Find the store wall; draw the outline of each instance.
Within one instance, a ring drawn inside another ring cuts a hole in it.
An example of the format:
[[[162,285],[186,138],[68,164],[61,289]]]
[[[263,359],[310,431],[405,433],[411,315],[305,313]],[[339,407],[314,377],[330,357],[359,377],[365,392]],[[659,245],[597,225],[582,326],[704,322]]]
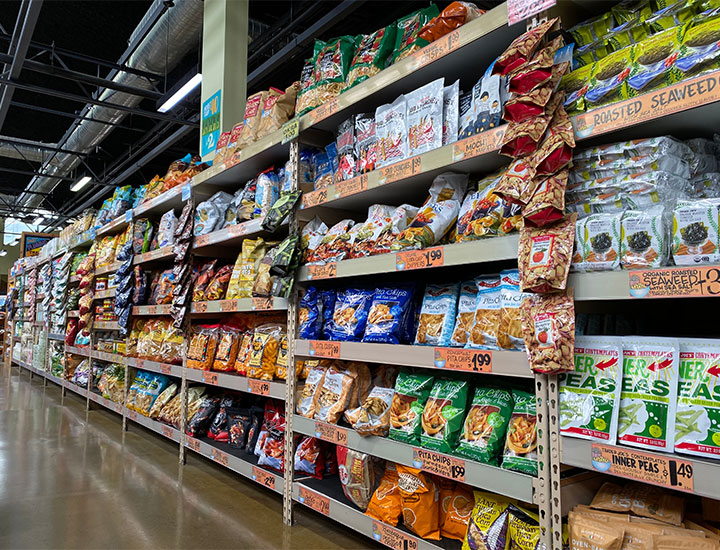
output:
[[[20,250],[20,245],[18,244],[14,246],[4,245],[0,245],[0,250],[4,248],[9,252],[6,256],[0,256],[0,294],[5,294],[7,287],[8,273],[14,262],[19,258]],[[0,218],[0,228],[4,232],[5,219]]]

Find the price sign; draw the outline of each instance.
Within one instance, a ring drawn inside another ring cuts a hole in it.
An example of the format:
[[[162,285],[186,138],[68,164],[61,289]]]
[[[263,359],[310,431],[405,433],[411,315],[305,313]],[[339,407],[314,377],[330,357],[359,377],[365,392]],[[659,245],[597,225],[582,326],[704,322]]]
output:
[[[319,421],[315,421],[315,436],[319,439],[344,446],[347,446],[347,429],[341,428],[336,425]]]
[[[135,366],[139,369],[140,369],[144,368],[145,360],[140,358],[137,358],[135,362]]]
[[[190,199],[191,193],[191,184],[187,184],[183,186],[182,185],[181,198],[182,201],[186,201]]]
[[[444,248],[441,246],[420,250],[414,250],[396,253],[396,271],[419,269],[442,266],[444,261]]]
[[[508,24],[509,26],[529,18],[540,12],[548,9],[556,4],[556,0],[508,0],[507,4],[508,16]]]
[[[452,160],[455,162],[472,158],[498,150],[500,148],[506,127],[505,125],[482,132],[474,136],[455,142],[453,149]]]
[[[301,208],[309,208],[327,202],[327,188],[309,192],[303,194],[301,202]]]
[[[329,515],[329,507],[330,505],[329,498],[300,485],[298,495],[298,499],[300,503],[324,515]]]
[[[366,190],[368,183],[368,177],[366,173],[344,181],[339,182],[334,185],[334,197],[336,199],[353,195]]]
[[[636,298],[681,297],[720,296],[720,267],[705,266],[703,267],[687,267],[633,271],[629,272],[629,295]]]
[[[490,373],[492,370],[492,351],[465,349],[436,347],[434,351],[434,361],[435,367],[469,372],[477,372]]]
[[[443,477],[461,482],[465,481],[465,461],[451,456],[419,448],[413,448],[413,466],[427,472],[442,476]]]
[[[253,466],[252,471],[252,479],[256,481],[262,485],[272,490],[275,490],[275,476],[272,474],[260,468]]]
[[[172,366],[171,365],[162,363],[160,366],[160,370],[162,374],[169,375],[170,375],[172,370]]]
[[[225,300],[220,301],[220,312],[230,312],[234,311],[238,309],[238,301],[233,299]]]
[[[212,456],[213,460],[221,464],[226,467],[228,466],[228,454],[218,449],[212,449]]]
[[[385,546],[394,550],[417,550],[418,543],[416,538],[386,524],[375,520],[373,523],[372,537]]]
[[[207,234],[196,237],[194,241],[194,247],[197,248],[207,246],[210,244],[211,240],[212,233],[208,234]]]
[[[174,433],[171,427],[164,425],[162,426],[161,427],[161,431],[162,435],[172,440]]]
[[[309,356],[338,359],[340,358],[340,342],[328,341],[321,341],[311,340],[309,343]]]
[[[335,278],[337,271],[337,263],[330,263],[323,265],[313,265],[307,266],[308,279],[313,280],[331,278]]]
[[[615,447],[598,444],[592,444],[591,449],[591,462],[594,469],[603,472],[626,478],[637,480],[647,483],[667,487],[692,493],[694,489],[694,474],[692,462],[664,456],[645,453],[627,448]]]
[[[207,302],[197,302],[192,304],[192,312],[195,313],[206,313],[207,311]]]
[[[335,98],[329,101],[318,107],[309,113],[309,117],[312,125],[313,125],[325,119],[338,112],[338,100],[339,99]]]
[[[186,446],[192,450],[199,453],[200,451],[200,441],[196,439],[189,436],[186,442]]]
[[[381,169],[379,180],[379,184],[382,185],[405,179],[415,174],[420,173],[421,169],[421,156],[416,156],[390,165]]]
[[[258,395],[262,395],[267,396],[270,392],[270,386],[268,381],[264,381],[255,379],[248,379],[248,392]]]
[[[420,50],[413,55],[414,62],[412,64],[415,69],[420,68],[431,63],[453,51],[459,47],[460,31],[456,30],[447,35],[431,43]]]
[[[227,228],[228,237],[235,237],[245,235],[248,231],[248,222],[241,223],[232,225]]]
[[[268,297],[266,298],[259,298],[255,297],[257,298],[252,298],[252,310],[269,310],[273,308],[273,299]]]
[[[299,119],[300,118],[296,117],[291,120],[283,125],[281,129],[282,135],[282,139],[281,143],[284,144],[297,138],[299,134]]]
[[[125,222],[131,222],[133,217],[133,213],[132,209],[130,209],[125,212]]]
[[[129,410],[128,412],[128,416],[131,420],[136,421],[137,421],[137,412],[133,410]]]
[[[152,305],[147,307],[148,311],[146,312],[150,315],[155,315],[159,313],[160,311],[160,307],[157,305]]]
[[[213,385],[217,385],[218,383],[218,377],[217,373],[214,373],[206,371],[204,372],[203,373],[203,381],[208,384]]]

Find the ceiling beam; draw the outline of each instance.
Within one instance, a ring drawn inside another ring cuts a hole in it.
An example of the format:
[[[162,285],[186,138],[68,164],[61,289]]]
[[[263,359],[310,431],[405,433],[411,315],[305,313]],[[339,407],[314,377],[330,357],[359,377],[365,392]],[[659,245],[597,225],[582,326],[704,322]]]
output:
[[[73,178],[67,177],[57,176],[37,171],[24,170],[16,169],[4,168],[0,167],[0,172],[17,174],[20,175],[25,175],[45,177],[54,178],[58,180],[70,181],[74,181],[78,178]],[[17,194],[18,193],[22,192],[21,188],[16,190]],[[41,194],[46,195],[50,193],[34,193],[37,194]],[[5,191],[0,187],[0,193]]]
[[[81,116],[80,114],[61,111],[35,105],[28,104],[21,102],[14,101],[10,104],[17,107],[39,112],[60,116],[77,120],[86,120],[90,122],[95,122],[101,124],[112,126],[118,129],[144,133],[145,130],[107,121],[100,120],[94,118]]]
[[[41,142],[37,142],[18,139],[14,139],[4,136],[0,136],[0,143],[5,143],[21,147],[30,147],[53,152],[74,155],[80,157],[87,156],[87,153],[60,148],[53,144],[44,144]]]

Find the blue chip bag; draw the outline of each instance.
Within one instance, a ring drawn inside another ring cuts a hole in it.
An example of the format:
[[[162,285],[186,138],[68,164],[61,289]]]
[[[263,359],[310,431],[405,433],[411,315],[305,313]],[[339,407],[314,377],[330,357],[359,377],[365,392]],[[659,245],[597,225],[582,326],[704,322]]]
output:
[[[369,311],[373,296],[373,290],[357,288],[351,288],[338,292],[329,333],[329,339],[337,341],[360,341],[365,331]]]
[[[322,290],[319,292],[320,308],[322,314],[321,331],[321,337],[325,339],[330,339],[330,332],[332,324],[336,298],[336,291],[332,289],[328,290]]]
[[[422,303],[415,340],[415,345],[448,346],[449,347],[456,317],[458,296],[460,284],[430,284],[426,287]]]
[[[299,302],[298,315],[298,331],[301,339],[316,340],[320,338],[321,327],[322,319],[320,303],[317,289],[313,286],[309,286],[306,292]]]
[[[413,285],[401,285],[397,286],[382,287],[375,290],[369,312],[363,342],[400,344],[402,339],[403,327],[408,311],[411,305],[413,292]]]

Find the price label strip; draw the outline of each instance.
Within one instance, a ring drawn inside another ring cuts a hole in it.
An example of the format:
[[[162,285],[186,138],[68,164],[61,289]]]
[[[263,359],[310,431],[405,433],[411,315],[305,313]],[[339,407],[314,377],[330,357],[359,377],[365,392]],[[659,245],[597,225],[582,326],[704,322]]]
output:
[[[362,175],[343,181],[336,183],[333,187],[334,189],[333,198],[337,199],[353,195],[367,190],[368,182],[368,174],[362,174]]]
[[[217,462],[226,467],[228,466],[228,455],[224,452],[217,449],[212,449],[212,456],[213,460]]]
[[[496,151],[500,148],[506,127],[505,125],[491,129],[471,137],[456,142],[453,146],[452,160],[455,162],[465,160]]]
[[[281,143],[285,144],[297,138],[299,134],[299,119],[300,118],[296,117],[291,120],[283,125],[281,129],[282,135],[282,139]]]
[[[308,279],[313,280],[321,279],[334,278],[337,273],[337,263],[331,263],[324,265],[313,265],[307,266],[308,275]]]
[[[207,311],[207,302],[197,302],[192,304],[192,312],[195,313],[206,313]]]
[[[459,30],[455,30],[447,35],[433,42],[420,50],[413,55],[414,60],[412,64],[415,69],[420,68],[431,63],[455,50],[459,47],[460,38],[460,34]]]
[[[628,277],[630,297],[637,298],[711,297],[720,296],[720,267],[714,266],[705,266],[701,267],[691,267],[630,271]]]
[[[447,455],[419,448],[413,448],[413,466],[424,471],[444,477],[455,481],[464,482],[466,469],[464,460]]]
[[[301,486],[298,492],[298,499],[300,503],[328,517],[330,504],[329,498],[305,487]]]
[[[205,372],[203,372],[203,381],[208,384],[213,385],[217,385],[218,383],[218,377],[217,373]]]
[[[321,357],[326,358],[339,359],[341,349],[340,342],[330,341],[319,341],[313,340],[309,342],[309,355],[315,357]]]
[[[170,439],[174,438],[173,437],[173,430],[168,426],[163,425],[162,427],[161,425],[161,431],[162,435]]]
[[[381,169],[378,185],[383,185],[404,179],[421,172],[421,156],[416,156],[393,164]]]
[[[166,375],[170,375],[171,373],[172,368],[171,365],[162,363],[164,364],[161,364],[160,369],[161,373]]]
[[[220,303],[220,312],[232,312],[238,309],[238,301],[233,299],[223,300]]]
[[[270,384],[268,381],[264,381],[255,379],[248,379],[248,392],[253,394],[267,396],[270,394]]]
[[[335,98],[329,101],[318,107],[309,113],[309,117],[313,125],[325,119],[338,112],[338,102],[337,98]]]
[[[187,447],[194,451],[199,453],[200,451],[200,441],[194,438],[188,436],[187,442],[186,443]]]
[[[442,246],[420,250],[414,250],[396,253],[396,271],[404,271],[416,269],[421,269],[433,267],[439,267],[443,265],[444,259],[444,250]]]
[[[322,189],[320,190],[313,191],[306,193],[304,193],[301,202],[301,208],[309,208],[327,202],[327,189]]]
[[[265,310],[269,310],[273,309],[273,299],[268,297],[266,298],[256,297],[252,299],[252,310],[256,311]]]
[[[488,373],[492,372],[492,351],[455,348],[436,347],[434,350],[434,363],[436,368],[469,372],[477,372]]]
[[[252,471],[252,479],[256,481],[262,485],[272,490],[275,490],[275,476],[272,474],[260,468],[253,466]]]
[[[688,492],[694,492],[694,474],[692,462],[684,460],[636,451],[631,449],[594,444],[591,447],[591,461],[593,469],[626,478]]]
[[[341,428],[336,425],[319,421],[315,421],[315,436],[318,438],[328,442],[345,446],[347,445],[347,429]]]
[[[373,523],[372,537],[385,546],[394,550],[417,550],[418,543],[416,538],[400,530],[381,522],[375,520]]]

